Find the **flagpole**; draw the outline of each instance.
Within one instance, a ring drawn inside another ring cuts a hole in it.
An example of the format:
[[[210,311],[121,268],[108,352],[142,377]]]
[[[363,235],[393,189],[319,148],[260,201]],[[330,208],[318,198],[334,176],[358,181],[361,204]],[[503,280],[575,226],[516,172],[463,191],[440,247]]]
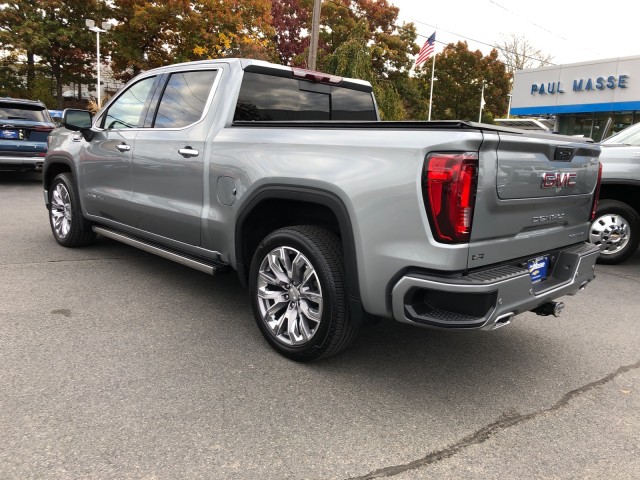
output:
[[[482,84],[481,94],[480,107],[480,111],[479,116],[478,123],[481,123],[481,119],[482,113],[484,106],[484,91],[485,85],[484,80]]]
[[[432,104],[433,94],[434,81],[435,63],[436,57],[435,50],[433,56],[432,71],[431,80],[430,91],[429,112],[428,116],[428,120],[431,121]]]

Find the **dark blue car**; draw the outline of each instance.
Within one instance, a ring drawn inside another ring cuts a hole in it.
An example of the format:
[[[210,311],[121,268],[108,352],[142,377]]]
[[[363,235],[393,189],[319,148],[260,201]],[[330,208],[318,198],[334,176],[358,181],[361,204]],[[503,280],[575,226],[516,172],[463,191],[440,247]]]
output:
[[[0,99],[0,170],[41,171],[47,149],[47,138],[50,132],[56,127],[46,107],[42,102],[4,97]]]

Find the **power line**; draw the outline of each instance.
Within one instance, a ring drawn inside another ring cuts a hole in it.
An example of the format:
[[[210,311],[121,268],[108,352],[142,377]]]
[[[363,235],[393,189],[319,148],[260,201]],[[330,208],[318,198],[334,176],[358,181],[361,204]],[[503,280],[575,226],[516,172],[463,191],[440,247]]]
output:
[[[571,41],[565,37],[561,35],[556,32],[549,29],[532,21],[527,17],[517,13],[502,5],[494,0],[486,0],[490,3],[500,8],[515,17],[522,19],[541,30],[559,38],[570,44]],[[594,50],[587,48],[583,45],[582,48],[587,51],[593,54],[600,55],[600,53]]]
[[[420,21],[411,18],[412,22],[417,23],[434,28],[436,31],[439,30],[476,43],[490,47],[505,53],[518,54],[525,58],[543,63],[547,65],[557,65],[552,62],[544,60],[539,58],[521,54],[520,52],[515,52],[504,48],[494,44],[490,44],[476,39],[471,38],[461,34]],[[428,36],[421,34],[416,32],[417,36],[428,38]],[[446,43],[435,40],[441,44],[446,45]],[[398,27],[396,28],[403,29],[403,27]]]
[[[552,62],[535,57],[521,54],[521,53],[505,49],[497,45],[488,43],[468,37],[464,35],[420,21],[413,19],[409,19],[412,23],[416,23],[430,27],[437,31],[442,31],[467,40],[496,49],[504,53],[508,53],[520,55],[521,57],[539,62],[546,65],[557,65]],[[349,8],[349,6],[344,4],[338,3],[332,0],[325,0],[325,3],[330,3],[338,7]],[[393,26],[397,29],[407,31],[410,30],[394,23]],[[416,31],[415,33],[417,37],[429,38],[429,36],[421,34]],[[363,11],[360,11],[361,15],[368,19],[372,18]],[[436,39],[436,43],[446,46],[448,44]]]

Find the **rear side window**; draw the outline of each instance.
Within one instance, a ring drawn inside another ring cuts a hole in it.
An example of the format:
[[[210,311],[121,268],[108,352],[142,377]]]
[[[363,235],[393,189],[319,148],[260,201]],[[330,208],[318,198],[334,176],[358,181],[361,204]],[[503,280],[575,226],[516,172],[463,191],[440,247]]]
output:
[[[373,98],[370,93],[324,84],[318,84],[293,78],[280,77],[251,72],[245,72],[233,120],[244,121],[347,120],[377,120]]]
[[[154,124],[154,128],[180,128],[193,124],[201,119],[210,93],[217,74],[217,70],[205,70],[174,73],[170,76],[159,104]]]
[[[51,122],[50,117],[44,108],[36,105],[19,105],[15,103],[0,103],[0,120],[26,120],[38,122]]]

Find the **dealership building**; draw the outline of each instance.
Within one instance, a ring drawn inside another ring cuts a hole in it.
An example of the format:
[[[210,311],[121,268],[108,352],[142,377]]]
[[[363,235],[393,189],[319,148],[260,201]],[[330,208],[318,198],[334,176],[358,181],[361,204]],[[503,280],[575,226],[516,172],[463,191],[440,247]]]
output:
[[[562,134],[587,136],[597,141],[601,140],[609,118],[613,119],[607,134],[614,133],[632,124],[640,122],[640,56],[611,59],[517,71],[514,78],[510,112],[510,116],[555,117],[555,131]]]

